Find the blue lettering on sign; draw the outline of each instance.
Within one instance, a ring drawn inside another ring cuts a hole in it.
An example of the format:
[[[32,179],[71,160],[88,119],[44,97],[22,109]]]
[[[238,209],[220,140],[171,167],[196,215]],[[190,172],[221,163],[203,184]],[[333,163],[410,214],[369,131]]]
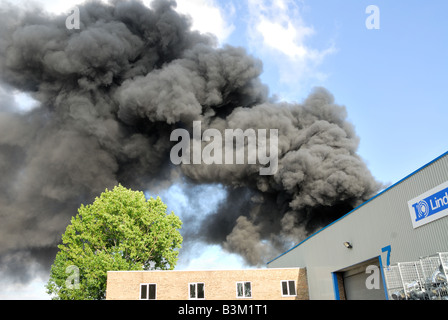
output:
[[[408,201],[408,207],[413,228],[416,228],[444,217],[448,217],[448,180],[430,190]]]
[[[415,222],[426,218],[443,210],[448,209],[448,187],[442,190],[413,204],[411,205],[414,209],[415,213]]]

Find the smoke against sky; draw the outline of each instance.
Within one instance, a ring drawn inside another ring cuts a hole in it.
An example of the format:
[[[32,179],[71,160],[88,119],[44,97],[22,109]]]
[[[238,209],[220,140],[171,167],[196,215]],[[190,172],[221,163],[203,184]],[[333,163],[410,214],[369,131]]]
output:
[[[216,38],[190,30],[190,20],[176,12],[170,1],[153,1],[151,9],[136,1],[118,1],[111,5],[95,2],[79,6],[81,23],[80,30],[68,30],[65,25],[66,15],[49,15],[42,11],[27,11],[12,5],[4,5],[1,10],[0,69],[3,87],[0,114],[0,170],[2,177],[0,188],[0,264],[2,273],[24,283],[36,274],[26,266],[39,264],[45,272],[51,264],[60,236],[81,203],[89,203],[104,190],[120,183],[133,189],[146,190],[152,194],[179,182],[190,187],[189,201],[199,203],[207,201],[206,197],[196,198],[202,185],[218,185],[225,196],[207,216],[200,209],[182,213],[185,247],[196,241],[220,245],[227,251],[241,255],[249,265],[257,265],[347,212],[376,193],[380,187],[356,152],[359,140],[343,106],[336,105],[332,94],[323,88],[317,88],[301,103],[279,102],[269,96],[268,88],[261,82],[262,62],[248,54],[245,49],[226,45],[218,47]],[[191,130],[193,121],[201,121],[202,129],[278,129],[279,149],[278,171],[273,176],[260,176],[258,165],[173,165],[168,157],[171,149],[170,133],[177,128]],[[40,104],[28,112],[18,111],[11,94],[12,90],[27,92]]]

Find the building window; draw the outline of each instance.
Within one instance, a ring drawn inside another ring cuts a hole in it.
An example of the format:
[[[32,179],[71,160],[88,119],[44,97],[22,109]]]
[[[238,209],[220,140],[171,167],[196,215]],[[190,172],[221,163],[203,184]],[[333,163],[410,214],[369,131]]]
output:
[[[251,282],[237,282],[237,298],[250,298],[252,297],[251,292]]]
[[[295,280],[284,280],[286,281],[281,281],[282,291],[282,296],[296,296],[296,284]]]
[[[189,299],[203,299],[205,298],[204,287],[205,286],[204,283],[189,283]]]
[[[156,298],[156,284],[141,284],[140,287],[140,299],[143,300],[155,300]]]

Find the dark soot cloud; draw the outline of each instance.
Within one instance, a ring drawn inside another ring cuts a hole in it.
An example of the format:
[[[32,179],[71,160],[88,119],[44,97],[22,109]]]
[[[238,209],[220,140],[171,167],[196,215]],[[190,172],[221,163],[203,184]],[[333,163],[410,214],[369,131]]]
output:
[[[111,4],[90,2],[80,6],[80,29],[68,30],[65,25],[66,15],[52,15],[37,9],[30,11],[3,3],[0,10],[0,66],[2,89],[0,96],[0,272],[23,282],[31,275],[27,264],[37,263],[48,273],[60,237],[81,203],[89,203],[104,190],[120,183],[130,188],[145,190],[182,181],[191,185],[218,184],[227,190],[227,196],[207,218],[193,228],[184,223],[185,240],[219,244],[229,251],[242,255],[248,264],[257,265],[353,208],[376,193],[380,186],[357,154],[358,140],[353,127],[347,120],[345,108],[335,104],[333,96],[324,88],[317,88],[301,103],[276,102],[268,96],[268,89],[261,82],[262,63],[239,48],[230,46],[218,47],[216,39],[191,30],[191,21],[174,10],[175,2],[155,0],[149,8],[136,1],[115,1]],[[168,154],[175,143],[170,141],[170,133],[177,128],[191,129],[194,120],[201,121],[202,129],[278,129],[278,170],[274,175],[260,176],[258,165],[172,165]],[[39,102],[38,107],[28,112],[19,112],[11,95],[12,89],[26,92]]]

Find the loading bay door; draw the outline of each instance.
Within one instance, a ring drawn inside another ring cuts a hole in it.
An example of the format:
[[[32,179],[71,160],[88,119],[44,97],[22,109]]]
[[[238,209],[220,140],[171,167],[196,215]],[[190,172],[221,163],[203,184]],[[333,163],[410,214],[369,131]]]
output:
[[[339,289],[341,299],[352,300],[385,300],[386,298],[380,266],[379,259],[375,257],[374,259],[346,268],[337,272]]]

